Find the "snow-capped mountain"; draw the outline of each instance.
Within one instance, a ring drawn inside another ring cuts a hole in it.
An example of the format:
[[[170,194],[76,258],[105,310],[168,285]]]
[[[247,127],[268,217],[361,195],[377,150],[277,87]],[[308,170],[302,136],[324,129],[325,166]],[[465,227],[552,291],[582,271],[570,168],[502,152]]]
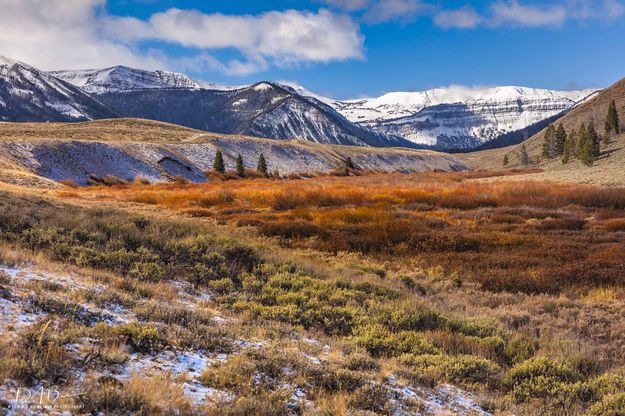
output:
[[[101,93],[145,89],[179,88],[184,89],[204,89],[227,90],[237,88],[194,80],[185,74],[166,71],[149,71],[121,66],[115,66],[110,68],[102,69],[76,70],[50,71],[52,75],[81,88],[86,92],[99,94]]]
[[[164,71],[148,71],[119,66],[103,69],[44,72],[25,64],[2,58],[0,62],[0,121],[71,121],[118,116],[154,119],[219,133],[240,134],[288,140],[302,139],[320,143],[379,146],[431,147],[438,150],[461,149],[468,150],[487,145],[519,141],[541,129],[544,124],[571,108],[590,94],[593,90],[571,91],[557,91],[517,87],[471,88],[454,86],[419,92],[393,92],[377,98],[354,100],[335,100],[315,94],[303,87],[290,83],[261,82],[250,86],[230,87],[195,80],[184,74]]]
[[[371,99],[340,101],[334,101],[330,104],[352,122],[361,124],[388,135],[397,135],[417,144],[430,146],[440,149],[472,149],[505,135],[531,128],[540,128],[542,122],[560,114],[593,93],[593,90],[568,91],[557,91],[517,87],[471,88],[453,86],[419,92],[395,92]],[[531,135],[534,131],[530,131],[525,135]]]
[[[169,122],[207,131],[230,134],[238,134],[285,140],[301,139],[321,143],[327,143],[366,146],[412,146],[411,143],[400,138],[385,135],[349,121],[331,107],[313,97],[305,97],[288,87],[273,82],[263,82],[233,90],[191,89],[178,88],[142,89],[120,91],[111,91],[97,95],[97,99],[124,117],[137,117]]]
[[[0,56],[0,121],[81,121],[102,118],[115,117],[115,114],[80,89],[68,83],[62,81],[29,65]]]

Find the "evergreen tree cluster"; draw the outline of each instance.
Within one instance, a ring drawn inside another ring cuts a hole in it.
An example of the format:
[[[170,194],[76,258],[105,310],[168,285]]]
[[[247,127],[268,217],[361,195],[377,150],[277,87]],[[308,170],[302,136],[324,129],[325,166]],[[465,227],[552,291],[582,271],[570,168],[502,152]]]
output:
[[[563,154],[567,137],[566,131],[561,122],[557,128],[550,122],[545,132],[543,143],[542,151],[542,155],[547,158],[554,158],[558,156]]]
[[[561,122],[557,129],[551,123],[547,128],[543,137],[542,154],[545,158],[553,158],[558,156],[562,156],[562,163],[567,164],[574,156],[587,166],[591,166],[596,160],[600,153],[600,142],[608,144],[611,138],[621,133],[620,123],[615,101],[613,100],[610,105],[606,117],[604,128],[604,135],[600,136],[593,121],[586,123],[582,123],[577,130],[573,129],[567,133]]]
[[[582,123],[577,131],[574,129],[567,134],[564,132],[566,138],[563,145],[561,155],[563,164],[568,163],[574,156],[587,166],[591,166],[598,157],[600,150],[600,137],[596,130],[594,122]]]
[[[213,165],[213,170],[218,173],[225,173],[225,165],[222,152],[218,150],[216,153]],[[260,153],[257,165],[257,171],[263,175],[268,177],[268,170],[266,161],[263,153]],[[241,177],[245,177],[245,169],[242,156],[238,153],[236,161],[236,172],[237,176]]]

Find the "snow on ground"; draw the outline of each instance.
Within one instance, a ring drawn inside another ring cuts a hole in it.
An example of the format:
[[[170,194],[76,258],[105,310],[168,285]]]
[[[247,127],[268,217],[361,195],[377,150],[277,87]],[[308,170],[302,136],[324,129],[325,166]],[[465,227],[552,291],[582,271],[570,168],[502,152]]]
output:
[[[261,351],[269,346],[264,340],[233,339],[234,350],[229,353],[210,353],[199,350],[166,350],[154,355],[131,353],[125,363],[110,366],[100,375],[111,376],[123,382],[133,376],[148,377],[169,373],[176,380],[180,381],[185,394],[194,404],[200,406],[210,401],[236,399],[234,394],[202,385],[199,378],[207,367],[228,361],[232,355],[251,349]],[[67,272],[51,272],[39,270],[34,265],[11,266],[0,264],[0,273],[10,280],[10,284],[5,284],[10,290],[0,290],[0,334],[5,335],[35,322],[44,315],[40,312],[30,310],[26,301],[28,284],[40,280],[60,284],[67,290],[79,288],[100,290],[104,288],[75,273]],[[486,416],[490,414],[481,408],[475,395],[451,385],[443,384],[433,389],[401,384],[394,376],[389,376],[383,384],[389,391],[388,401],[396,410],[396,415],[470,415]],[[136,320],[132,313],[118,305],[107,305],[103,308],[97,308],[91,305],[83,305],[87,313],[100,314],[111,325]],[[314,366],[322,365],[333,352],[331,347],[316,339],[293,335],[294,339],[311,346],[320,347],[318,353],[301,353]],[[307,385],[300,386],[282,383],[279,387],[292,392],[288,407],[293,411],[314,405],[307,398]],[[171,284],[179,291],[181,303],[189,306],[203,302],[207,294],[194,292],[188,284],[176,281]],[[67,348],[71,354],[77,353],[92,340],[85,339]],[[11,382],[0,385],[0,396],[11,391]],[[293,375],[293,370],[286,367],[282,370],[286,376]],[[86,374],[79,373],[78,381]],[[416,402],[419,410],[413,410]]]
[[[425,402],[429,412],[436,415],[446,415],[444,414],[486,416],[490,414],[484,410],[476,402],[476,397],[472,394],[456,387],[445,384],[436,388],[433,394],[428,397]]]
[[[205,181],[206,177],[203,172],[211,168],[217,149],[222,151],[227,169],[235,169],[237,154],[241,154],[246,167],[255,168],[260,153],[264,154],[270,171],[278,170],[281,175],[306,172],[326,173],[343,165],[341,159],[349,156],[361,168],[375,171],[390,172],[456,171],[468,169],[465,164],[452,156],[427,152],[378,149],[363,150],[346,147],[334,148],[319,148],[309,145],[301,145],[275,140],[226,139],[213,139],[210,143],[177,143],[169,144],[104,142],[69,140],[65,141],[0,141],[0,151],[36,174],[57,181],[69,179],[81,184],[87,184],[91,174],[101,177],[111,175],[131,181],[140,176],[154,182],[170,180],[179,174],[193,182]]]

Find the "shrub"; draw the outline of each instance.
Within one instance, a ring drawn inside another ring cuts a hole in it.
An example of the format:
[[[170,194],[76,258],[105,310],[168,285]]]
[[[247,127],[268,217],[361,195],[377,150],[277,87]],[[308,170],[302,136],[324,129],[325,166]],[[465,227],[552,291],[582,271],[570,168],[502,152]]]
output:
[[[625,231],[625,219],[621,218],[617,218],[615,219],[611,219],[605,222],[604,225],[605,230],[611,232],[620,232]]]
[[[156,282],[164,279],[165,275],[165,270],[163,266],[155,262],[135,262],[132,266],[128,273],[129,277],[135,278],[139,280]]]
[[[92,330],[93,336],[102,341],[109,340],[112,338],[121,338],[133,351],[141,353],[153,353],[158,352],[164,349],[168,346],[168,342],[160,330],[156,326],[134,323],[123,324],[116,326],[112,326],[102,323],[98,323]]]
[[[418,331],[435,330],[444,327],[448,319],[441,314],[418,304],[404,303],[399,304],[392,304],[388,306],[381,306],[377,308],[373,308],[373,313],[377,318],[378,322],[393,331]]]
[[[391,401],[389,400],[390,392],[384,385],[368,383],[354,392],[350,398],[348,403],[350,407],[371,412],[377,415],[390,415],[394,414],[394,410],[391,405]]]
[[[135,392],[128,392],[123,389],[123,384],[113,378],[104,378],[96,379],[92,377],[85,380],[81,385],[79,391],[84,394],[77,396],[77,403],[80,407],[81,411],[87,414],[108,414],[137,413],[144,409],[147,405],[147,401],[145,397]]]
[[[84,380],[81,385],[79,391],[84,394],[77,396],[77,401],[83,413],[88,414],[127,414],[160,415],[172,414],[179,415],[191,415],[195,414],[189,401],[185,396],[182,385],[172,379],[169,373],[153,377],[144,378],[133,375],[127,382],[122,383],[110,377],[101,377],[97,379],[92,376]]]
[[[600,402],[592,406],[588,412],[588,416],[625,416],[625,393],[619,393],[617,394],[609,395],[604,397]]]
[[[562,364],[552,361],[547,358],[534,358],[516,365],[508,371],[504,378],[503,384],[513,398],[519,402],[525,402],[537,398],[547,398],[555,396],[558,392],[566,389],[566,385],[576,382],[579,378],[579,374]]]
[[[413,331],[401,331],[395,333],[380,325],[376,325],[365,326],[357,328],[353,340],[354,343],[364,348],[374,356],[378,357],[383,356],[398,356],[405,353],[420,354],[437,354],[441,352],[440,350],[423,340],[419,334]]]
[[[93,185],[110,186],[120,185],[124,186],[129,184],[129,182],[113,175],[107,175],[103,177],[99,177],[95,175],[91,174],[89,178],[89,184]]]
[[[346,363],[346,367],[351,370],[356,371],[375,371],[379,370],[380,366],[379,362],[365,353],[355,353],[348,356]]]
[[[231,279],[227,278],[216,280],[208,282],[208,286],[211,290],[220,295],[224,295],[232,292],[236,289]]]
[[[401,357],[401,362],[412,370],[419,373],[428,374],[439,380],[444,380],[448,382],[461,384],[469,387],[488,386],[495,386],[499,380],[501,371],[500,367],[492,361],[482,358],[469,355],[450,356],[436,355],[420,355],[408,354]]]
[[[8,377],[29,385],[37,381],[46,381],[52,383],[61,383],[67,381],[70,375],[72,360],[64,346],[64,342],[60,336],[53,328],[52,321],[42,321],[26,328],[21,331],[14,343],[3,345],[0,351],[0,373]]]
[[[587,397],[585,399],[588,401],[596,401],[607,395],[617,394],[625,391],[625,377],[613,374],[605,374],[585,382],[586,392]]]
[[[67,187],[73,188],[77,188],[80,186],[72,179],[63,179],[65,180],[60,180],[59,183]]]

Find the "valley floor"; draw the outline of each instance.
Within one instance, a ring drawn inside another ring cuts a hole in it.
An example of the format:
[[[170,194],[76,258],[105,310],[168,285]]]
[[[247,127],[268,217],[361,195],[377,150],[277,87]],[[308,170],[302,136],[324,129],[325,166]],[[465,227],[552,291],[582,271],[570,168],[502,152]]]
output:
[[[625,189],[517,180],[526,172],[485,173],[393,174],[289,180],[246,179],[200,184],[123,185],[37,190],[10,186],[0,190],[0,375],[0,404],[13,413],[27,402],[15,396],[19,388],[57,387],[59,399],[45,402],[46,409],[93,413],[138,412],[144,414],[433,414],[620,415],[625,405],[625,302]]]

